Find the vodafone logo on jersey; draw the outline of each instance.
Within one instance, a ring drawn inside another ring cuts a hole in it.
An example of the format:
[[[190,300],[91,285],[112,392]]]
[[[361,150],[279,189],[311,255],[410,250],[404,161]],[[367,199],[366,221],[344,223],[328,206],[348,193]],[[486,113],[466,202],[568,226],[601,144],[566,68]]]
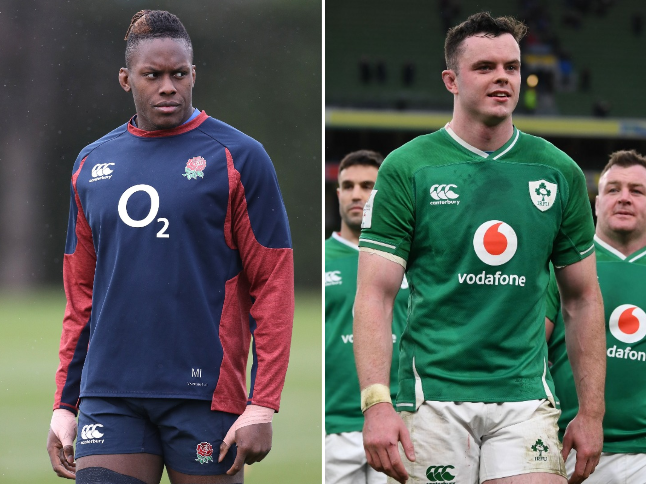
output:
[[[499,220],[490,220],[479,226],[475,233],[473,241],[474,249],[477,256],[485,263],[491,266],[498,266],[504,264],[513,258],[517,249],[517,237],[515,232],[511,226]]]
[[[625,343],[634,343],[643,339],[646,334],[646,313],[640,307],[629,304],[625,304],[616,308],[611,314],[609,321],[609,328],[612,335],[618,340]]]

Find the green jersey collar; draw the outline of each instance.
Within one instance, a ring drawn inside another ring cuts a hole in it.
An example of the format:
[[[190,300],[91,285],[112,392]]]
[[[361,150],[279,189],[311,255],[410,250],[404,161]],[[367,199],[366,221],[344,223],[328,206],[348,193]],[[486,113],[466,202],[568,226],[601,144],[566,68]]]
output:
[[[491,158],[496,160],[503,156],[512,149],[518,140],[520,132],[514,125],[513,128],[513,132],[511,138],[500,148],[490,154],[471,145],[458,136],[447,123],[444,128],[446,132],[454,141],[467,150],[484,158]]]
[[[610,255],[614,256],[619,259],[628,262],[634,262],[646,256],[646,247],[641,248],[628,256],[626,256],[616,249],[607,243],[602,240],[595,234],[594,237],[594,241],[597,246],[597,250],[601,249],[601,251],[606,253],[606,255]]]
[[[358,245],[355,244],[342,237],[339,232],[333,232],[332,234],[332,238],[338,242],[345,245],[358,251],[359,249]]]

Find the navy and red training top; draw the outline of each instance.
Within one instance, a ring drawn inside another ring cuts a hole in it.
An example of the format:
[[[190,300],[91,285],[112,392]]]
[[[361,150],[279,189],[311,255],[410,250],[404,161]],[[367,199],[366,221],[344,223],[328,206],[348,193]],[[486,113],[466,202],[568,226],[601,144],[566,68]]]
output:
[[[67,299],[56,379],[55,407],[77,411],[80,396],[209,399],[213,410],[241,414],[248,402],[278,410],[288,362],[294,308],[292,247],[286,214],[272,163],[260,143],[204,112],[178,128],[144,132],[128,122],[85,148],[75,162],[71,184],[71,203],[63,272]],[[246,367],[252,334],[254,359],[249,397],[246,390]]]

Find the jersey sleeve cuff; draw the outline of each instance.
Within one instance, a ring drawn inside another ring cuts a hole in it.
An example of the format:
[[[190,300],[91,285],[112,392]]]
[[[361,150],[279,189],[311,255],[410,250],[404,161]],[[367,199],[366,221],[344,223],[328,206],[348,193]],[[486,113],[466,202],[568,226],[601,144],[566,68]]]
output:
[[[561,269],[562,268],[580,261],[595,253],[594,246],[593,242],[589,247],[581,251],[577,251],[575,256],[573,253],[573,257],[569,257],[562,260],[554,260],[552,261],[555,268]]]
[[[379,250],[374,249],[369,247],[363,247],[363,246],[359,248],[360,252],[364,252],[377,255],[400,265],[405,269],[406,269],[407,262],[402,258],[393,254]]]

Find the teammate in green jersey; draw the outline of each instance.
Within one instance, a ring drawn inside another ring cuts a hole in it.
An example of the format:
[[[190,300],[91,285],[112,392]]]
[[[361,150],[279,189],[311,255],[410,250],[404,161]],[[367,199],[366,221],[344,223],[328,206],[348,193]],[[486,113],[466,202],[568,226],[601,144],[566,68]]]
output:
[[[341,229],[325,241],[325,392],[325,425],[326,429],[325,448],[325,484],[377,484],[386,482],[386,475],[377,472],[367,464],[362,439],[363,416],[360,409],[359,384],[354,360],[352,327],[354,299],[356,291],[356,277],[359,252],[358,244],[364,205],[368,198],[374,185],[379,167],[384,158],[374,151],[362,150],[345,155],[339,166],[339,186],[337,190],[341,217]],[[392,332],[393,356],[390,393],[394,397],[397,393],[397,362],[399,338],[405,324],[409,290],[405,278],[395,301]]]
[[[599,281],[604,301],[607,347],[607,376],[605,395],[607,409],[603,422],[604,437],[603,452],[595,472],[586,482],[594,484],[621,484],[646,482],[646,365],[646,158],[633,151],[619,151],[612,154],[599,179],[599,193],[596,200],[597,223],[595,241]],[[557,289],[552,282],[548,296],[546,326],[550,361],[554,364],[551,369],[562,412],[559,424],[561,435],[578,410],[578,402],[567,352]],[[569,475],[573,472],[574,460],[572,454],[565,464]]]
[[[605,348],[601,297],[597,281],[593,242],[594,228],[583,173],[568,156],[544,140],[520,132],[513,125],[511,115],[518,101],[521,78],[519,41],[527,31],[524,25],[510,17],[495,18],[480,12],[448,32],[445,47],[447,66],[441,77],[454,98],[453,118],[445,128],[407,143],[386,157],[363,215],[354,328],[354,347],[365,419],[363,434],[368,463],[398,481],[415,483],[562,484],[567,480],[557,432],[558,411],[555,406],[544,338],[545,295],[549,279],[548,262],[553,260],[564,304],[567,334],[577,334],[578,345],[571,355],[581,407],[565,436],[564,455],[573,447],[577,450],[577,467],[571,482],[579,482],[593,471],[601,453]],[[408,323],[400,341],[399,392],[393,409],[388,390],[392,347],[389,317],[404,271],[411,290]]]

